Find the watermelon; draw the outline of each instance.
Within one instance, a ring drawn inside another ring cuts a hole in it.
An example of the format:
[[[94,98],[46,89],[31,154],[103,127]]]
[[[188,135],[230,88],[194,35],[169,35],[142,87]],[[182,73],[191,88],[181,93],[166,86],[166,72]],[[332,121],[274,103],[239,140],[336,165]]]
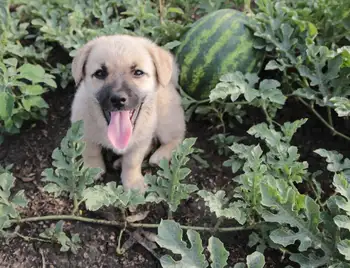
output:
[[[180,68],[179,83],[185,93],[195,99],[200,100],[207,99],[211,91],[219,81],[220,76],[229,72],[241,71],[243,73],[258,71],[262,63],[263,53],[253,47],[253,33],[246,25],[249,19],[244,13],[233,9],[222,9],[207,15],[196,21],[182,39],[180,45],[175,52],[176,58]]]

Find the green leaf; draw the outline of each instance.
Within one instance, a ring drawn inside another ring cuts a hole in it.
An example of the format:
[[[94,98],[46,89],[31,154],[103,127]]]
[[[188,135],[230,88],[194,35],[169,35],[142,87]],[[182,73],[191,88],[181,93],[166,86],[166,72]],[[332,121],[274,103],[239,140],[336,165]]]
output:
[[[302,195],[289,186],[283,181],[279,181],[271,178],[260,185],[262,196],[262,204],[265,208],[261,213],[261,214],[265,221],[274,222],[281,224],[286,224],[293,228],[297,228],[296,231],[291,229],[288,230],[281,228],[275,230],[271,233],[270,237],[273,242],[281,244],[285,246],[292,244],[297,240],[300,240],[299,251],[306,251],[309,247],[314,247],[323,249],[326,255],[330,254],[331,250],[328,245],[324,242],[323,237],[318,227],[321,221],[320,214],[320,209],[313,199],[308,196]]]
[[[196,231],[190,230],[187,231],[187,236],[190,242],[190,247],[188,248],[186,243],[182,240],[183,232],[179,224],[173,221],[169,220],[162,220],[158,228],[158,234],[156,238],[156,241],[159,246],[167,249],[172,251],[173,253],[181,255],[181,261],[176,261],[168,255],[163,256],[159,259],[163,268],[172,267],[182,267],[203,268],[209,266],[203,253],[204,249],[202,245],[202,241],[199,234]]]
[[[281,133],[278,132],[268,127],[269,126],[265,123],[261,123],[251,127],[247,132],[251,135],[264,140],[272,147],[277,147],[280,143],[282,138]]]
[[[0,186],[4,192],[9,192],[12,187],[14,187],[14,184],[15,180],[11,173],[6,172],[1,174],[0,175]]]
[[[240,72],[226,74],[220,77],[220,81],[213,90],[211,90],[209,98],[210,98],[210,102],[220,99],[225,99],[230,96],[232,102],[235,102],[239,97],[239,96],[243,94],[244,98],[249,102],[253,101],[256,97],[260,96],[259,95],[259,91],[253,88],[255,84],[259,81],[257,76],[249,73],[245,75]]]
[[[72,236],[70,240],[70,250],[71,250],[73,254],[77,254],[78,253],[78,249],[80,249],[81,248],[80,243],[81,245],[81,241],[79,235],[80,234],[76,234],[72,235]]]
[[[61,246],[60,251],[63,252],[67,252],[70,248],[68,244],[69,244],[70,240],[64,232],[61,232],[56,235],[56,238],[59,244],[61,244]]]
[[[33,96],[38,95],[40,95],[46,92],[46,90],[42,87],[39,85],[25,85],[27,86],[23,87],[20,88],[22,93],[29,96],[29,95]]]
[[[231,170],[233,174],[237,172],[238,172],[238,170],[242,167],[243,163],[241,160],[237,159],[236,159],[233,157],[231,157],[231,158],[223,163],[223,166],[231,167]],[[232,148],[230,147],[229,147],[230,149]]]
[[[114,196],[111,196],[106,190],[107,187],[99,186],[101,185],[96,185],[96,186],[85,189],[83,193],[83,197],[85,201],[86,208],[91,211],[95,211],[99,209],[104,206],[108,206],[112,204],[114,200]],[[122,187],[118,189],[115,189],[120,191],[121,192],[117,194],[119,195],[122,191]]]
[[[64,222],[65,221],[61,220],[57,222],[55,228],[54,226],[54,231],[57,233],[59,233],[63,231],[63,228]]]
[[[265,258],[263,254],[257,251],[247,256],[247,264],[248,268],[263,268],[265,265]]]
[[[279,69],[277,70],[283,71],[286,67],[286,66],[278,62],[278,60],[270,60],[267,64],[265,68],[265,70],[274,70]]]
[[[256,250],[263,253],[267,247],[267,243],[266,242],[263,238],[264,237],[255,232],[252,232],[249,236],[249,240],[248,244],[247,244],[249,248],[254,248],[252,247],[256,246]]]
[[[0,168],[0,225],[0,234],[2,229],[10,227],[12,225],[7,221],[10,219],[16,219],[20,218],[19,211],[16,209],[19,207],[26,207],[27,203],[28,203],[25,197],[23,189],[21,190],[11,197],[11,189],[14,187],[15,179],[11,173],[9,172],[8,168]]]
[[[339,214],[334,217],[334,223],[340,228],[350,231],[350,185],[347,179],[343,173],[335,173],[333,179],[333,184],[335,187],[335,192],[341,195],[335,196],[335,201],[338,208],[345,212],[348,215],[339,215]],[[339,242],[337,243],[337,247],[340,253],[345,256],[346,260],[350,261],[350,240],[346,238],[345,234],[343,238],[341,235]]]
[[[262,81],[261,82],[259,86],[259,91],[262,99],[271,101],[271,102],[279,104],[284,105],[286,98],[283,94],[280,89],[277,89],[280,87],[280,83],[276,80],[270,79],[266,79]]]
[[[342,63],[342,59],[341,56],[337,55],[324,46],[309,45],[306,51],[308,57],[312,65],[310,67],[302,65],[298,68],[300,75],[305,77],[309,79],[311,86],[318,86],[318,89],[323,96],[326,97],[329,95],[329,88],[332,84],[331,83],[334,79],[338,77]],[[326,66],[328,66],[327,71],[323,71]]]
[[[179,46],[181,43],[181,42],[176,40],[174,41],[173,41],[166,43],[163,47],[166,49],[170,50],[174,49],[174,48]]]
[[[350,261],[350,240],[348,239],[344,240],[343,240],[338,243],[337,246],[338,249],[341,254],[344,255],[346,260]]]
[[[281,29],[283,37],[283,41],[282,45],[285,51],[287,51],[291,49],[293,45],[293,39],[292,41],[291,37],[295,29],[288,23],[284,23],[281,25]]]
[[[23,208],[27,206],[28,202],[28,201],[25,196],[24,191],[25,190],[21,190],[19,191],[18,191],[11,201],[11,202],[17,206],[19,206]]]
[[[8,25],[9,12],[9,8],[8,10],[9,4],[7,0],[1,0],[0,3],[0,24],[1,26],[0,31]]]
[[[53,151],[52,156],[53,162],[53,166],[58,168],[62,170],[63,169],[64,169],[68,171],[72,171],[73,166],[69,162],[69,158],[67,158],[65,153],[61,150],[57,148]],[[78,155],[78,152],[77,153]]]
[[[335,151],[330,151],[323,149],[318,149],[314,151],[314,152],[322,157],[326,158],[327,164],[328,162],[327,169],[331,172],[338,172],[343,171],[350,168],[350,159],[346,158],[343,157],[343,155]]]
[[[290,142],[292,139],[294,135],[300,127],[301,127],[306,123],[308,119],[304,118],[303,119],[297,120],[291,123],[292,122],[286,122],[282,125],[281,130],[284,135],[284,136],[282,139],[287,142]]]
[[[335,107],[335,111],[336,111],[339,117],[345,117],[350,116],[350,102],[349,98],[341,97],[333,97],[330,99],[330,103],[331,101]]]
[[[42,97],[38,96],[30,96],[32,97],[27,97],[22,99],[22,103],[24,108],[29,112],[31,111],[31,108],[49,108],[48,104],[46,102]]]
[[[101,169],[97,168],[90,168],[84,165],[82,154],[85,147],[85,144],[82,138],[83,136],[83,121],[74,122],[68,130],[65,136],[61,141],[60,147],[55,149],[52,154],[54,168],[47,168],[42,173],[42,181],[49,183],[43,189],[55,193],[55,196],[64,195],[68,194],[70,198],[75,198],[79,202],[82,198],[83,193],[87,186],[91,185],[101,172]]]
[[[0,92],[0,118],[4,120],[6,120],[12,116],[12,114],[14,106],[15,99],[14,98],[12,95],[6,92]]]
[[[249,102],[252,102],[255,98],[259,96],[259,92],[255,89],[249,88],[247,88],[243,94],[245,99]]]
[[[80,236],[79,238],[79,234],[75,234],[73,235],[72,236],[71,241],[74,243],[80,243],[81,241]]]
[[[18,60],[15,58],[8,58],[3,60],[4,63],[13,67],[16,67],[18,63]]]
[[[18,70],[21,77],[29,80],[34,84],[40,83],[42,82],[54,88],[58,87],[57,86],[54,80],[54,76],[53,76],[44,72],[46,71],[39,65],[34,65],[26,63],[25,62]]]
[[[343,63],[341,67],[350,67],[350,46],[344,46],[342,47],[338,49],[337,48],[337,53],[341,54],[343,61]]]
[[[208,241],[208,250],[210,254],[211,266],[213,268],[221,268],[226,267],[229,254],[229,252],[225,249],[224,245],[218,238],[214,237],[210,237]]]
[[[1,215],[0,218],[0,235],[3,228],[4,230],[6,222],[10,219],[9,218],[7,215]]]
[[[335,187],[336,192],[341,194],[343,197],[336,200],[336,204],[337,203],[339,207],[343,208],[345,211],[350,213],[350,186],[348,181],[344,173],[339,173],[341,174],[335,174],[333,178],[333,184]],[[343,203],[348,202],[348,204],[344,206],[340,207],[340,202],[337,202],[341,200],[343,200],[342,204],[345,204]]]
[[[246,214],[244,211],[245,207],[244,203],[238,201],[229,203],[229,198],[225,197],[225,191],[220,190],[214,194],[205,190],[201,190],[196,193],[200,196],[205,200],[205,204],[210,208],[210,211],[215,213],[218,218],[223,217],[231,219],[234,218],[242,225],[246,222]]]
[[[49,193],[53,193],[55,196],[56,197],[60,196],[62,192],[63,188],[64,187],[61,187],[57,184],[51,183],[49,183],[45,185],[43,189],[47,192]],[[44,172],[43,174],[45,174]]]
[[[169,206],[170,210],[174,212],[182,201],[190,196],[190,194],[198,190],[197,185],[182,183],[190,173],[190,169],[184,167],[190,159],[188,156],[194,152],[193,146],[197,138],[186,138],[173,152],[170,163],[164,159],[160,161],[160,169],[157,173],[157,176],[147,174],[144,181],[148,184],[146,201],[151,202],[157,202],[165,201]]]
[[[297,96],[311,100],[315,100],[318,96],[320,94],[316,91],[310,88],[300,88],[296,90],[295,90],[292,94]]]
[[[161,257],[160,260],[162,267],[178,267],[205,268],[209,267],[209,263],[207,262],[204,254],[203,253],[204,249],[200,235],[196,231],[189,229],[187,232],[187,236],[190,243],[190,248],[183,239],[183,232],[179,224],[172,220],[161,220],[158,230],[158,234],[156,238],[157,244],[161,247],[169,250],[176,254],[181,255],[181,260],[176,261],[171,256],[167,255]],[[208,250],[210,254],[211,266],[213,268],[221,268],[226,267],[229,254],[228,252],[224,247],[223,243],[217,238],[211,236],[208,241]]]
[[[350,231],[350,217],[345,215],[337,215],[334,217],[334,221],[336,225],[340,228],[342,228],[346,229]]]
[[[51,227],[44,230],[44,232],[40,233],[39,236],[43,238],[48,239],[61,245],[60,251],[62,252],[66,252],[70,250],[71,250],[73,254],[76,254],[78,249],[81,247],[80,244],[81,241],[78,234],[74,234],[70,239],[63,230],[63,227],[64,223],[61,219],[60,221],[58,221],[54,227]]]
[[[324,267],[329,261],[329,256],[325,256],[323,257],[317,256],[313,253],[308,254],[308,255],[297,253],[295,254],[291,254],[290,258],[289,259],[299,264],[301,266],[299,267],[307,268]]]
[[[181,8],[177,7],[169,7],[167,10],[167,12],[171,13],[184,14],[184,12]]]
[[[135,190],[131,190],[125,191],[122,185],[117,186],[115,182],[110,182],[105,185],[96,185],[92,187],[89,187],[85,189],[82,195],[84,200],[85,200],[85,204],[88,210],[95,211],[99,209],[103,206],[108,206],[112,205],[116,207],[119,207],[124,209],[132,206],[134,207],[141,204],[145,204],[145,198],[139,192]]]
[[[300,251],[304,251],[308,249],[311,245],[311,240],[307,239],[304,238],[306,237],[302,237],[306,234],[300,232],[296,233],[291,230],[287,228],[285,229],[281,228],[272,232],[270,235],[271,240],[275,243],[282,245],[282,246],[286,247],[293,244],[298,240],[302,241],[304,242],[300,244],[299,249]]]

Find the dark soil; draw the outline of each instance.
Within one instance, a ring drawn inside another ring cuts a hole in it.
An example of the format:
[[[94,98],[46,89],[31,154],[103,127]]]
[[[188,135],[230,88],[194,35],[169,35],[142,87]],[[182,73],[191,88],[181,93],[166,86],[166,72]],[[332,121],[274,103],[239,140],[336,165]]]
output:
[[[16,190],[25,189],[26,195],[30,201],[28,208],[23,211],[23,216],[35,216],[53,214],[68,214],[72,207],[71,202],[63,199],[56,199],[42,191],[41,172],[51,165],[51,153],[57,147],[64,136],[69,126],[70,106],[74,92],[72,88],[47,94],[46,99],[49,104],[50,108],[46,122],[37,122],[24,128],[19,135],[8,137],[0,150],[0,164],[15,164],[12,170],[16,179]],[[76,254],[60,252],[60,246],[36,241],[25,241],[19,238],[13,238],[9,240],[0,240],[0,267],[21,267],[25,268],[36,267],[87,267],[91,268],[96,267],[160,267],[158,260],[148,251],[140,245],[136,244],[122,256],[116,254],[116,243],[120,230],[116,228],[75,222],[66,222],[65,230],[71,233],[79,233],[82,241],[82,247]],[[326,163],[313,153],[314,149],[321,148],[340,151],[349,158],[350,152],[350,147],[346,145],[346,141],[334,136],[311,114],[300,103],[290,102],[279,116],[279,122],[291,121],[305,117],[310,118],[304,127],[298,131],[293,143],[298,146],[303,160],[307,160],[313,169],[320,169],[325,170]],[[227,159],[218,155],[215,146],[209,140],[214,131],[209,129],[210,123],[202,121],[193,121],[188,124],[188,137],[193,136],[198,137],[197,147],[204,150],[202,157],[208,161],[210,168],[203,168],[197,162],[191,161],[192,172],[189,180],[200,188],[217,190],[222,189],[228,190],[233,188],[231,170],[221,167],[222,162]],[[184,225],[215,226],[216,220],[207,210],[202,201],[192,198],[182,203],[179,209],[174,215],[174,219]],[[224,243],[230,254],[230,268],[235,262],[244,261],[246,256],[254,250],[247,247],[249,231],[220,234],[216,234]],[[266,255],[268,267],[284,267],[288,264],[297,267],[294,263],[290,263],[279,251],[269,250]],[[236,134],[244,135],[246,130],[253,124],[263,121],[262,112],[252,110],[246,118],[244,125],[238,126],[232,131]],[[35,237],[53,222],[40,222],[38,223],[22,224],[19,232],[25,235]],[[166,218],[166,211],[162,205],[157,205],[151,207],[151,213],[143,222],[159,222],[161,218]],[[349,129],[341,122],[336,122],[343,132],[349,133]],[[325,187],[329,185],[330,177],[322,177]],[[118,181],[118,176],[114,174],[109,174],[109,180],[112,178]],[[224,222],[225,227],[231,223]],[[202,237],[208,237],[207,233]]]

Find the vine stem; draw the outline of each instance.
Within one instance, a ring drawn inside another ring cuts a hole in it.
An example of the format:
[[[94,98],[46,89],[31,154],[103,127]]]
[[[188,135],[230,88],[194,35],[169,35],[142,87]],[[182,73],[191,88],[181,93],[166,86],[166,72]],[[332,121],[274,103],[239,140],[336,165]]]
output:
[[[164,4],[165,0],[159,0],[159,5],[160,21],[162,25],[164,22]]]
[[[244,0],[244,11],[248,14],[252,14],[251,5],[251,0]]]
[[[219,218],[214,227],[212,230],[213,235],[215,233],[216,233],[220,226],[224,220],[224,217],[223,216],[219,217]]]
[[[168,213],[168,219],[171,220],[173,219],[173,215],[171,210],[169,208]]]
[[[222,113],[217,109],[215,107],[211,107],[211,108],[216,114],[219,120],[223,130],[222,129],[223,134],[226,134],[226,128],[225,123],[223,119],[223,113]]]
[[[327,107],[328,121],[331,126],[334,127],[333,122],[332,116],[332,112],[330,107]]]
[[[43,239],[39,238],[32,237],[23,235],[17,232],[14,232],[15,235],[21,238],[26,241],[34,241],[45,242],[49,242],[50,240]]]
[[[46,216],[30,217],[21,219],[9,220],[9,223],[22,223],[42,221],[53,220],[67,220],[84,222],[104,225],[121,227],[125,227],[125,222],[112,221],[99,219],[95,219],[86,217],[70,215],[48,215]],[[258,229],[261,224],[254,224],[256,225],[246,226],[226,227],[218,228],[217,231],[220,232],[231,232]],[[154,229],[159,227],[159,224],[141,223],[127,223],[127,226],[133,228],[145,228]],[[212,232],[212,227],[192,226],[180,225],[180,228],[185,229],[189,229],[199,231]]]
[[[338,131],[331,125],[316,111],[314,107],[302,99],[303,98],[298,97],[299,100],[315,114],[320,121],[332,131],[334,135],[337,135],[349,141],[350,141],[350,137]]]
[[[121,255],[125,253],[124,249],[121,248],[121,242],[123,234],[126,229],[127,225],[125,220],[125,216],[126,212],[125,209],[122,209],[122,213],[124,222],[124,226],[123,227],[120,231],[118,239],[118,242],[116,250],[117,254]]]
[[[316,202],[316,204],[317,202],[320,207],[324,207],[324,204],[321,202],[320,197],[319,197],[316,189],[313,182],[311,181],[309,181],[309,184],[311,188],[315,195]]]
[[[72,215],[75,215],[78,210],[80,204],[78,203],[76,195],[74,195],[73,200],[73,206]]]
[[[123,234],[125,230],[125,226],[120,232],[119,234],[118,241],[117,249],[116,250],[117,254],[121,255],[124,254],[124,251],[121,247],[121,241]]]

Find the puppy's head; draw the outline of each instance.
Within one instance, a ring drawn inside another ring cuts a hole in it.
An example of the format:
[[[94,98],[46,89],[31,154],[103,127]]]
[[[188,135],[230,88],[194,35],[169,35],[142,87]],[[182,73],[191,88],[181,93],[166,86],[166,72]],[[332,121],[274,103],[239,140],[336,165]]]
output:
[[[149,40],[144,38],[125,35],[102,36],[89,42],[78,50],[77,54],[73,60],[72,67],[72,74],[77,85],[83,84],[87,94],[92,94],[99,102],[102,108],[107,111],[114,111],[133,110],[146,98],[154,93],[159,87],[163,87],[173,82],[174,72],[176,72],[174,58],[170,53],[153,43]]]

